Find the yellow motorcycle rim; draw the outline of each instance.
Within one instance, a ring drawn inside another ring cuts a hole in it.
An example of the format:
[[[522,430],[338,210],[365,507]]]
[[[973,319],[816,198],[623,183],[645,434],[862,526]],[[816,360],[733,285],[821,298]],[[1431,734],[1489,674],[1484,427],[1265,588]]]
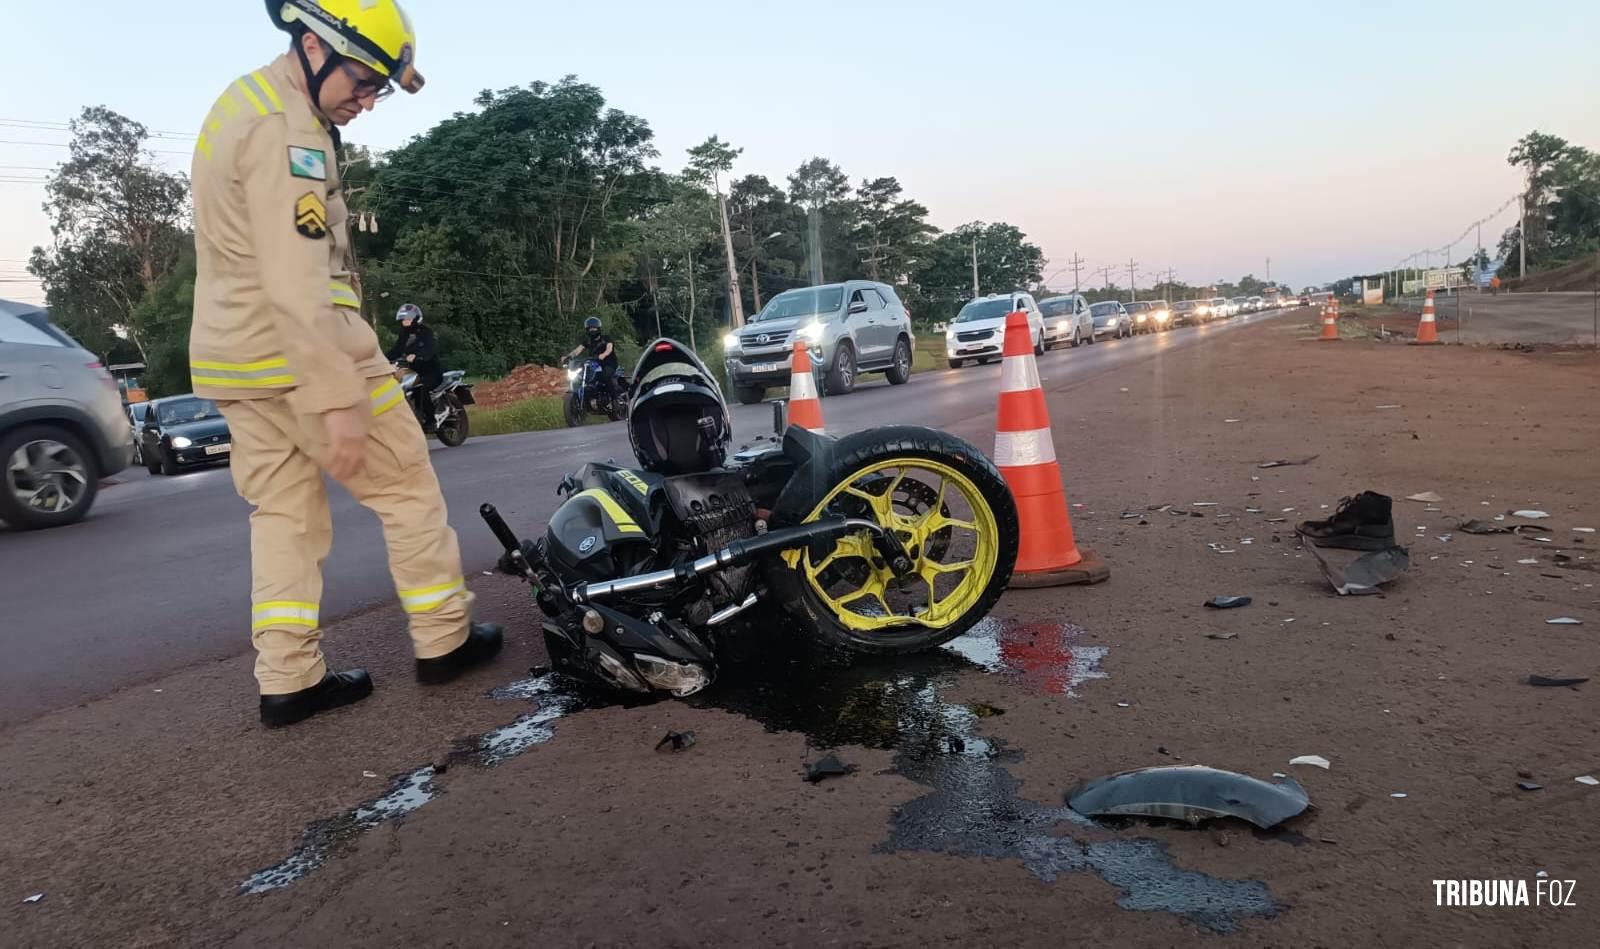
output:
[[[829,553],[814,562],[810,549],[788,551],[783,559],[799,572],[840,624],[853,631],[867,632],[911,625],[941,630],[954,624],[981,598],[994,573],[998,559],[996,518],[985,496],[968,476],[946,464],[918,457],[889,458],[858,470],[836,486],[810,511],[804,523],[816,522],[834,505],[858,508],[851,516],[865,516],[895,533],[912,557],[916,575],[900,583],[878,554],[866,530],[841,537]]]

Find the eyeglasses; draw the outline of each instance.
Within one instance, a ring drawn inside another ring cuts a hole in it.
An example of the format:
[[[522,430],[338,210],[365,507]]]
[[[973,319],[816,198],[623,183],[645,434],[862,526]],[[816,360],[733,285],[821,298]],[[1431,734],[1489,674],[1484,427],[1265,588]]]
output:
[[[341,60],[338,64],[340,69],[354,81],[353,94],[357,99],[370,97],[380,101],[392,95],[395,90],[394,84],[386,78],[374,79],[369,78],[353,63],[347,60]]]

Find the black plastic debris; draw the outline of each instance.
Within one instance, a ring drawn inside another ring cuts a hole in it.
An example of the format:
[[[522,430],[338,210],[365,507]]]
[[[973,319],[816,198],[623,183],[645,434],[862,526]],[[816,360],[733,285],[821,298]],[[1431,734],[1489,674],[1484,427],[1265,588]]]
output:
[[[1207,634],[1207,639],[1224,640],[1229,640],[1237,638],[1238,634],[1234,632],[1226,632],[1224,633],[1211,633]]]
[[[1087,816],[1140,816],[1171,819],[1194,823],[1213,818],[1235,817],[1267,830],[1303,812],[1309,805],[1307,793],[1292,777],[1275,784],[1245,775],[1198,765],[1177,765],[1139,769],[1116,774],[1084,784],[1068,794],[1068,804],[1074,812]]]
[[[1589,681],[1589,677],[1548,677],[1540,675],[1530,675],[1527,680],[1528,685],[1543,687],[1568,687],[1580,685]]]
[[[1312,551],[1322,573],[1340,596],[1381,594],[1380,586],[1398,578],[1409,569],[1410,561],[1407,548],[1397,546],[1363,555],[1342,569],[1333,566],[1324,558],[1315,545],[1305,545],[1305,549]]]
[[[1316,459],[1320,455],[1313,455],[1301,459],[1293,460],[1274,460],[1258,464],[1257,468],[1264,469],[1291,466],[1298,466],[1305,465]]]
[[[806,765],[806,772],[804,780],[811,783],[818,783],[828,778],[845,776],[854,773],[858,767],[852,764],[848,765],[843,762],[834,754],[830,754],[819,760]]]
[[[1527,791],[1535,791],[1543,789],[1543,785],[1531,782],[1518,782],[1517,786],[1520,790]]]
[[[1457,528],[1465,533],[1483,535],[1505,533],[1509,533],[1508,529],[1492,522],[1474,519],[1460,524]]]
[[[1228,609],[1244,607],[1251,604],[1252,598],[1248,596],[1217,596],[1203,603],[1205,607],[1217,609]]]
[[[669,730],[658,742],[655,747],[657,752],[667,749],[674,753],[683,751],[695,745],[696,741],[696,734],[693,730],[677,731]]]

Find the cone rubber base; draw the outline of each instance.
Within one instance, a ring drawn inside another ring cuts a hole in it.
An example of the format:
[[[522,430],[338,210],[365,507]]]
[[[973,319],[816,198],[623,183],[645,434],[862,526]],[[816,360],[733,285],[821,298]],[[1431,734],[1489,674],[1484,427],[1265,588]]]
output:
[[[1323,337],[1318,337],[1317,341],[1324,342],[1334,342],[1341,341],[1341,337],[1331,337],[1321,336]]]
[[[1419,346],[1423,346],[1442,345],[1442,341],[1435,339],[1436,340],[1422,341],[1413,340],[1408,342],[1408,345]]]
[[[1071,566],[1024,572],[1014,572],[1007,586],[1011,589],[1024,589],[1095,584],[1109,579],[1110,573],[1108,565],[1093,551],[1087,548],[1079,548],[1082,559]]]

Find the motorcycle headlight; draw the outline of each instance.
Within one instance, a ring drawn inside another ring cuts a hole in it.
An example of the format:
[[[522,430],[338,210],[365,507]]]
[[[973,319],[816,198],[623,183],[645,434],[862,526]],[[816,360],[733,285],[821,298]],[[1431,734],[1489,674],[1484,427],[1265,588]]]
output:
[[[737,352],[741,349],[739,338],[736,333],[731,332],[724,335],[722,342],[725,350],[731,352]]]
[[[658,657],[644,654],[634,654],[633,658],[640,675],[654,688],[682,697],[694,694],[710,684],[711,678],[705,668],[695,663],[669,661]]]
[[[170,441],[172,447],[179,449],[184,449],[189,447],[193,444],[192,440],[187,437],[181,436],[173,436]]]
[[[798,331],[800,336],[811,344],[815,345],[821,343],[824,337],[825,330],[822,324],[818,322],[814,322],[805,326]]]
[[[581,369],[575,368],[569,368],[567,371],[567,377],[569,382],[577,379],[581,373]]]

